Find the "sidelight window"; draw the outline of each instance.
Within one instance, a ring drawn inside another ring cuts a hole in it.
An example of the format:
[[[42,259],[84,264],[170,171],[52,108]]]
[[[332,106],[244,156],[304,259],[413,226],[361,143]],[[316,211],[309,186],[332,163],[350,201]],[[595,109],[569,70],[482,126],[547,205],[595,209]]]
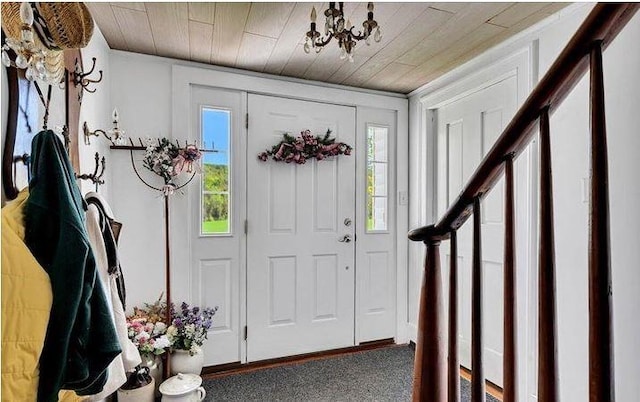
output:
[[[207,149],[213,148],[217,152],[207,152],[202,155],[202,176],[201,217],[201,235],[210,235],[227,234],[231,233],[231,215],[230,211],[231,201],[230,185],[231,181],[230,166],[231,111],[207,107],[202,107],[201,112],[201,118],[202,142]]]
[[[389,128],[383,126],[367,125],[367,171],[366,194],[366,226],[367,232],[383,231],[387,231],[388,207],[388,148],[389,140],[388,138]]]

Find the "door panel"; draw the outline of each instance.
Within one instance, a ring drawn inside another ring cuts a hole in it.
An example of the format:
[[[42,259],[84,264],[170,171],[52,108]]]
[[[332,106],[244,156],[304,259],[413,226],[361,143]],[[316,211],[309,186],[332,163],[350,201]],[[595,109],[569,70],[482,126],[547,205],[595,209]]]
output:
[[[339,141],[355,145],[355,108],[250,94],[248,100],[250,120],[248,138],[248,163],[247,310],[248,337],[247,342],[247,361],[253,361],[354,345],[354,334],[355,242],[339,242],[344,235],[354,236],[353,226],[344,225],[345,219],[355,220],[355,156],[341,156],[321,161],[311,160],[301,165],[258,160],[257,155],[280,141],[284,132],[295,136],[307,128],[315,135],[322,135],[330,128]]]
[[[456,199],[483,158],[489,151],[515,111],[517,104],[516,77],[511,77],[437,109],[439,170],[438,175],[438,210],[440,217]],[[482,202],[481,209],[483,292],[484,367],[486,378],[498,385],[502,385],[503,323],[503,263],[504,237],[503,208],[504,186],[502,178]],[[469,220],[458,232],[459,300],[459,339],[461,364],[471,370],[471,273],[473,228]],[[447,271],[450,254],[447,243],[442,246],[447,265],[443,268]]]

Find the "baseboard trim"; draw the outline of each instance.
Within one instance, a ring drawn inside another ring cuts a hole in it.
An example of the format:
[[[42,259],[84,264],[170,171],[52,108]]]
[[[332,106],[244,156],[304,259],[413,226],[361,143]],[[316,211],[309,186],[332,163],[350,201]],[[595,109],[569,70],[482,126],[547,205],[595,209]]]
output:
[[[343,355],[347,355],[381,348],[407,346],[405,345],[396,345],[393,338],[376,341],[364,342],[356,346],[311,353],[271,359],[248,363],[243,364],[239,362],[235,362],[224,364],[204,367],[202,373],[203,379],[210,379],[251,372],[268,368],[297,364],[315,360],[319,360]]]
[[[503,389],[489,380],[485,380],[486,386],[486,392],[495,398],[501,401],[503,400]],[[460,375],[471,383],[472,371],[466,368],[467,367],[460,366]]]

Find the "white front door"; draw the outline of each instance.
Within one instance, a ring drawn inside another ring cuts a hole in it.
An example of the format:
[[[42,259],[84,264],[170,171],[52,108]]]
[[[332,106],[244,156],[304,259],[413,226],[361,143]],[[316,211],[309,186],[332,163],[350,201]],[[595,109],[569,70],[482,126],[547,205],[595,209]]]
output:
[[[355,234],[355,155],[335,157],[320,161],[314,159],[300,165],[258,160],[257,155],[280,141],[284,132],[296,136],[307,128],[315,135],[323,135],[329,128],[338,140],[355,146],[355,108],[250,94],[248,98],[249,122],[247,167],[248,171],[247,202],[248,219],[247,254],[247,362],[354,345]],[[339,241],[350,235],[351,241]]]
[[[454,202],[483,157],[487,154],[500,134],[515,112],[517,105],[517,83],[514,75],[491,86],[487,87],[437,109],[438,141],[438,216],[442,216],[450,204]],[[503,252],[504,248],[503,197],[503,178],[481,203],[483,292],[484,302],[483,318],[484,368],[486,378],[497,385],[502,386],[503,322]],[[463,366],[473,370],[471,366],[471,272],[473,229],[469,220],[458,232],[459,305],[459,331],[460,361]],[[443,266],[448,270],[450,255],[447,242],[443,248]]]

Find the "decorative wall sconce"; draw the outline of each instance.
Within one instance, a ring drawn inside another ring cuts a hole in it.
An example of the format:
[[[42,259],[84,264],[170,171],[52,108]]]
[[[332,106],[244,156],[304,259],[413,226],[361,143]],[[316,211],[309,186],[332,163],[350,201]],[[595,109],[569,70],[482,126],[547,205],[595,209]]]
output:
[[[75,61],[75,68],[72,74],[72,80],[75,86],[80,85],[84,91],[91,93],[95,93],[96,88],[89,88],[89,85],[98,83],[102,81],[103,77],[103,71],[101,70],[98,71],[99,75],[99,79],[94,79],[86,78],[94,72],[96,65],[96,59],[94,56],[92,59],[92,67],[88,72],[84,72],[81,64],[77,58]],[[82,95],[82,90],[79,95],[79,101],[81,101]]]
[[[76,178],[82,180],[89,180],[95,184],[96,188],[96,193],[98,190],[98,186],[104,184],[104,180],[102,178],[104,174],[106,165],[106,161],[104,156],[100,159],[99,153],[97,151],[95,154],[95,168],[92,174],[84,174],[76,175]],[[98,173],[99,168],[100,172]]]
[[[93,131],[89,130],[86,120],[83,124],[84,141],[85,145],[90,145],[90,137],[92,136],[99,137],[101,133],[106,138],[114,145],[126,145],[126,140],[125,131],[120,129],[118,125],[118,121],[119,117],[118,114],[117,109],[114,109],[113,114],[113,128],[106,131],[99,129]]]

